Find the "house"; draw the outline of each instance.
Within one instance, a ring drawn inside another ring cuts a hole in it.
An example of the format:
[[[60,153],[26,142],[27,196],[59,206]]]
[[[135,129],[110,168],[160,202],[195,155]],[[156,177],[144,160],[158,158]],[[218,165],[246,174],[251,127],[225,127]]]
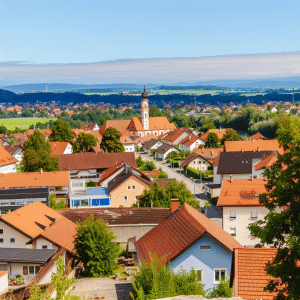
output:
[[[163,145],[163,142],[159,140],[155,139],[151,139],[147,141],[142,144],[142,148],[145,153],[150,154],[152,149],[156,149],[155,150],[162,145]]]
[[[19,165],[23,158],[23,147],[20,145],[16,144],[11,146],[12,145],[3,146],[4,149],[13,157],[18,160],[17,165],[18,163]]]
[[[146,233],[152,229],[164,220],[170,215],[170,208],[156,208],[144,207],[140,208],[136,207],[111,207],[99,208],[101,207],[82,208],[78,207],[78,209],[68,209],[55,210],[76,224],[77,221],[83,221],[89,217],[89,215],[93,215],[95,220],[99,219],[103,219],[111,231],[113,231],[116,236],[116,241],[125,249],[128,242],[128,239],[133,238],[139,239]]]
[[[261,133],[257,132],[256,134],[252,135],[249,139],[249,141],[258,140],[266,140],[268,139],[264,137]]]
[[[141,172],[150,178],[158,178],[160,171],[156,169],[157,170],[147,171],[146,171]]]
[[[276,140],[264,140],[260,139],[258,140],[252,139],[254,140],[244,141],[225,141],[224,144],[224,152],[234,152],[263,151],[276,151],[281,154],[285,153],[282,147],[281,148],[278,141]]]
[[[199,149],[197,148],[201,145],[204,145],[205,143],[202,139],[197,136],[191,135],[189,135],[180,141],[179,145],[179,149],[182,150],[187,151],[191,151],[191,152],[195,149]]]
[[[98,125],[96,124],[90,123],[86,123],[79,129],[81,129],[85,131],[98,131],[100,129]]]
[[[277,159],[277,152],[267,151],[260,151],[252,152],[249,151],[245,152],[224,152],[220,153],[219,162],[217,168],[217,175],[219,175],[218,179],[221,180],[217,183],[221,183],[225,179],[229,179],[232,175],[232,178],[237,179],[248,179],[253,176],[253,178],[263,179],[265,175],[263,175],[265,168],[269,167],[270,168]],[[217,179],[213,182],[216,183]]]
[[[206,171],[212,168],[212,166],[215,160],[223,150],[223,148],[200,148],[202,149],[197,149],[197,151],[192,153],[185,159],[180,162],[180,167],[184,169],[186,172],[186,168],[189,167],[193,168],[197,170]]]
[[[125,149],[125,152],[134,152],[135,150],[135,145],[136,145],[138,141],[134,140],[132,140],[130,136],[122,136],[120,139],[120,141],[123,145]]]
[[[252,248],[248,247],[246,248],[238,248],[234,249],[234,258],[233,269],[231,276],[230,284],[233,289],[233,296],[243,299],[256,300],[256,299],[273,300],[277,293],[275,292],[270,293],[270,292],[263,289],[268,285],[270,280],[275,279],[270,276],[266,272],[266,265],[273,262],[275,258],[277,253],[277,249],[267,248]]]
[[[66,154],[71,154],[73,153],[72,144],[68,142],[49,142],[51,147],[52,155],[54,156]]]
[[[1,250],[0,255],[0,261],[2,253],[2,271],[5,267],[9,277],[13,277],[16,272],[27,280],[35,280],[40,284],[51,283],[51,274],[56,271],[56,267],[52,259],[61,255],[65,258],[65,262],[70,261],[73,253],[74,247],[73,241],[76,234],[76,225],[66,218],[52,209],[38,201],[22,207],[14,211],[0,217],[0,246]],[[20,260],[17,264],[18,257]]]
[[[221,141],[226,133],[227,129],[223,129],[219,128],[221,129],[210,129],[204,134],[199,137],[205,142],[207,141],[209,133],[213,133],[217,134],[219,140]]]
[[[113,207],[117,207],[121,206],[128,207],[132,206],[137,203],[138,196],[142,194],[144,190],[150,188],[153,183],[150,178],[145,175],[136,169],[133,168],[126,163],[125,162],[124,170],[112,179],[108,184],[107,189],[110,196],[111,203],[110,206]]]
[[[100,133],[103,134],[107,128],[112,127],[116,129],[121,133],[128,130],[132,133],[137,133],[141,138],[149,134],[153,134],[157,136],[176,129],[176,126],[168,121],[167,117],[149,117],[149,104],[148,95],[144,88],[142,95],[141,108],[141,117],[137,118],[133,118],[130,120],[120,120],[106,121],[100,129]]]
[[[176,129],[165,134],[161,139],[162,140],[175,146],[176,145],[177,145],[186,137],[190,134],[186,130],[177,128],[178,129]]]
[[[163,143],[161,146],[156,149],[155,154],[155,158],[158,160],[165,160],[169,153],[174,152],[172,151],[179,153],[179,151],[176,147],[171,144]]]
[[[133,152],[115,153],[105,153],[82,152],[66,155],[59,155],[59,171],[70,171],[70,179],[85,179],[86,182],[91,181],[99,182],[100,174],[105,170],[123,161],[127,162],[131,167],[136,167],[135,156]]]
[[[204,193],[209,199],[219,197],[221,192],[221,184],[208,183],[210,184],[204,184]]]
[[[174,199],[171,203],[171,215],[166,219],[139,239],[135,244],[140,262],[144,264],[150,261],[150,255],[155,253],[159,261],[163,264],[170,262],[170,268],[177,272],[182,269],[188,272],[193,269],[197,272],[198,278],[205,285],[205,289],[209,289],[215,287],[223,279],[229,278],[231,273],[232,255],[235,248],[240,248],[241,244],[235,240],[232,236],[223,230],[215,223],[206,217],[201,213],[185,203],[178,210],[179,200]]]
[[[107,169],[101,173],[99,182],[101,187],[107,187],[109,182],[124,170],[125,166],[125,162],[123,161]]]
[[[29,139],[30,137],[34,132],[35,130],[39,130],[45,137],[47,141],[48,140],[52,133],[52,130],[48,129],[28,129],[25,134],[26,134],[26,135]]]
[[[19,161],[6,151],[3,146],[0,146],[0,173],[16,173],[17,170],[16,165]]]
[[[253,236],[252,236],[248,228],[249,225],[259,220],[263,220],[265,216],[269,213],[268,209],[259,203],[259,195],[263,193],[267,193],[266,184],[268,182],[263,179],[232,179],[225,179],[222,184],[221,193],[218,201],[217,206],[222,208],[223,216],[223,224],[222,228],[227,232],[236,238],[236,240],[244,246],[254,246],[261,241]]]

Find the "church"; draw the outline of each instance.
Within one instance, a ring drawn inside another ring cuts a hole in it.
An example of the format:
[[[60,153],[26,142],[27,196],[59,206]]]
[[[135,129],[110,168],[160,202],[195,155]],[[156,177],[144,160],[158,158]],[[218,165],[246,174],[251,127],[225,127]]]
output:
[[[109,120],[105,122],[99,131],[103,136],[103,134],[107,128],[112,127],[116,129],[124,135],[129,135],[131,134],[138,135],[141,137],[151,134],[158,136],[165,133],[176,129],[176,126],[168,121],[167,117],[149,117],[149,104],[148,95],[144,86],[144,90],[142,94],[141,109],[141,117],[137,118],[133,118],[130,120]]]

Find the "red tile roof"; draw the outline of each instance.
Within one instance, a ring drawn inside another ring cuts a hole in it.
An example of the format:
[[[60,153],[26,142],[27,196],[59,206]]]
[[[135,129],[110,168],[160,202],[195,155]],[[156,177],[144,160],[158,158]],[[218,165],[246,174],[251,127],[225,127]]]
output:
[[[262,134],[258,132],[258,133],[255,134],[250,137],[249,140],[252,141],[253,139],[256,140],[267,140],[267,138],[265,138]]]
[[[181,129],[179,129],[179,128],[169,132],[164,138],[163,136],[163,140],[167,142],[174,143],[178,138],[184,134],[185,134],[185,131]]]
[[[51,135],[52,134],[52,130],[48,129],[35,129],[38,130],[42,133],[42,134],[46,136],[46,137]],[[25,136],[31,136],[34,132],[35,130],[34,129],[30,129],[28,130],[27,130],[25,134],[27,135]]]
[[[274,299],[275,293],[271,293],[267,291],[264,291],[264,287],[266,287],[270,279],[276,279],[266,274],[266,264],[273,261],[277,253],[277,249],[267,248],[239,248],[234,250],[234,296],[239,297],[243,299],[254,300],[259,299],[270,300]]]
[[[273,152],[272,154],[263,159],[254,166],[255,170],[259,170],[265,168],[271,168],[273,164],[277,161],[277,158],[275,154]]]
[[[157,130],[176,129],[176,126],[168,121],[167,117],[151,117],[147,120],[149,120],[149,131]],[[128,128],[131,131],[144,131],[144,129],[142,125],[142,119],[141,117],[139,118],[134,118],[131,120],[129,125]]]
[[[64,154],[64,152],[69,144],[69,142],[49,142],[51,147],[52,155],[54,155],[55,156]]]
[[[92,131],[96,125],[97,124],[90,123],[86,123],[79,129],[81,129],[85,131]]]
[[[232,252],[234,248],[243,247],[231,235],[223,230],[215,223],[206,217],[201,213],[185,203],[178,211],[177,213],[162,222],[139,239],[135,244],[139,255],[143,263],[149,261],[150,257],[150,253],[156,253],[158,259],[162,259],[162,264],[173,260],[195,243],[207,234],[217,241],[225,248]]]
[[[44,173],[36,172],[18,173],[14,173],[0,174],[0,189],[7,188],[13,188],[36,187],[43,187],[47,186],[52,187],[68,187],[70,183],[70,171],[58,171],[56,172],[42,172]]]
[[[107,179],[111,176],[116,172],[122,168],[124,168],[124,163],[123,161],[109,168],[102,172],[100,179],[100,183],[101,183]]]
[[[199,140],[199,146],[200,144],[200,140],[199,136],[189,135],[186,137],[181,141],[180,141],[179,145],[180,144],[184,146],[191,146],[191,145]]]
[[[4,166],[16,163],[19,161],[16,159],[3,148],[3,146],[0,146],[0,167],[3,166]]]
[[[112,153],[108,153],[100,152],[102,153],[84,152],[76,153],[66,155],[58,155],[59,161],[59,167],[60,171],[80,170],[93,169],[106,169],[111,167],[123,161],[127,162],[131,167],[136,167],[135,154],[132,152]]]
[[[254,151],[252,150],[259,151],[277,151],[281,154],[283,154],[283,150],[284,149],[279,146],[279,142],[276,140],[251,140],[247,141],[225,141],[224,144],[224,151],[227,152],[248,151]]]
[[[121,133],[126,130],[128,129],[129,123],[132,121],[130,120],[107,120],[100,129],[99,132],[103,135],[106,130],[107,129],[111,127],[116,129],[117,130]]]
[[[226,130],[228,129],[209,129],[206,133],[200,136],[200,138],[204,141],[206,141],[208,137],[209,133],[216,133],[220,141],[223,137],[225,133],[226,135]]]
[[[265,184],[268,182],[263,179],[253,179],[253,181],[249,179],[232,179],[232,181],[225,179],[222,184],[221,193],[218,202],[217,206],[263,206],[259,202],[259,194],[265,193],[267,192]]]
[[[153,170],[151,171],[143,171],[142,173],[151,178],[155,177],[159,177],[158,176],[160,172],[159,170]]]

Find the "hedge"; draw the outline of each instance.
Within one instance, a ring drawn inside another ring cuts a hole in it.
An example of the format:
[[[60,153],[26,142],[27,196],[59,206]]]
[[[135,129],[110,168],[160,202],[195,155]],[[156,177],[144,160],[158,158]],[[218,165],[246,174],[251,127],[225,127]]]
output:
[[[209,177],[208,175],[203,172],[190,167],[186,167],[187,173],[189,175],[194,178],[199,179],[200,179],[200,173],[202,173],[202,180],[209,181],[213,181],[213,177]]]

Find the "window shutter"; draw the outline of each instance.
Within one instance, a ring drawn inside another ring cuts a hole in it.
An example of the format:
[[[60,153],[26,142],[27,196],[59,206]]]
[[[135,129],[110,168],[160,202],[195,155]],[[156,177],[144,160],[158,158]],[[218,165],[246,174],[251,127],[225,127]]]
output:
[[[23,266],[23,275],[28,275],[28,266]]]

